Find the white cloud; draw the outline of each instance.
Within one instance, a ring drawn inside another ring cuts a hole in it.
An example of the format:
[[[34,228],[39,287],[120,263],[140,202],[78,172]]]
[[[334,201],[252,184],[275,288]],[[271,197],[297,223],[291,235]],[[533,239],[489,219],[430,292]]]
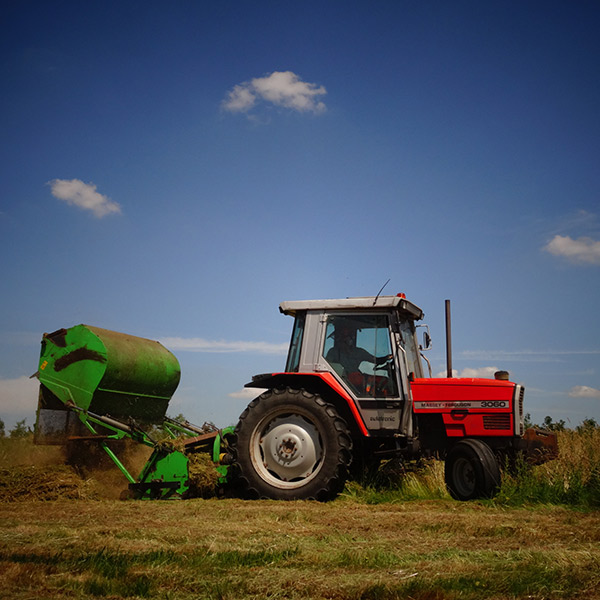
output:
[[[496,367],[490,367],[472,368],[464,368],[461,372],[459,376],[469,378],[489,378],[493,379],[496,372],[500,370]]]
[[[51,192],[53,196],[70,204],[92,212],[96,218],[101,218],[112,213],[121,213],[121,208],[119,204],[110,200],[107,196],[103,195],[96,191],[97,187],[93,182],[87,184],[78,179],[67,180],[55,179],[47,183],[51,186]]]
[[[39,383],[38,379],[30,379],[27,375],[12,379],[0,379],[0,416],[7,426],[8,431],[9,421],[14,422],[26,418],[29,425],[32,425],[34,420],[37,406]]]
[[[574,263],[600,264],[600,242],[588,237],[581,237],[574,239],[569,236],[554,235],[554,238],[542,249],[556,256],[561,256]]]
[[[600,354],[600,350],[545,350],[541,351],[525,350],[507,351],[497,350],[474,350],[460,352],[460,356],[468,360],[473,361],[473,360],[507,362],[563,362],[565,357],[584,355],[595,355]]]
[[[574,386],[569,392],[569,397],[584,398],[595,398],[600,399],[600,390],[591,387],[585,386]]]
[[[281,72],[275,71],[269,75],[236,85],[227,95],[222,104],[223,108],[230,112],[242,112],[246,113],[255,106],[258,99],[269,103],[301,112],[323,113],[326,109],[326,105],[317,97],[327,94],[325,87],[303,81],[294,73],[290,71]]]
[[[192,338],[168,337],[160,340],[163,345],[170,349],[184,351],[224,353],[244,352],[285,355],[288,350],[288,344],[277,344],[265,342],[234,341],[212,340],[208,340],[201,338]]]
[[[229,397],[236,398],[244,399],[249,401],[252,400],[265,391],[267,389],[257,388],[242,388],[241,390],[228,394]]]
[[[250,88],[250,84],[243,84],[241,85],[237,85],[227,94],[227,98],[223,103],[223,107],[230,112],[246,112],[256,103],[256,97]]]
[[[483,367],[479,368],[465,368],[459,373],[457,369],[453,369],[453,377],[476,378],[487,378],[494,379],[494,373],[501,369],[495,367]],[[444,371],[437,374],[436,377],[447,377],[447,371]]]

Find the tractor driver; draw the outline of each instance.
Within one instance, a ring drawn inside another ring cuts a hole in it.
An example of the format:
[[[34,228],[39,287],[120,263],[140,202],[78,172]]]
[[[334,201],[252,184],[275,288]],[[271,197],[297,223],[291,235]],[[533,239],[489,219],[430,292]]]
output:
[[[343,369],[342,376],[359,372],[359,367],[362,362],[369,362],[374,364],[376,369],[387,362],[392,358],[392,355],[387,355],[383,357],[376,357],[363,348],[356,346],[356,333],[357,327],[349,322],[347,319],[339,319],[332,334],[334,339],[334,346],[327,352],[326,359],[329,363],[341,365]]]

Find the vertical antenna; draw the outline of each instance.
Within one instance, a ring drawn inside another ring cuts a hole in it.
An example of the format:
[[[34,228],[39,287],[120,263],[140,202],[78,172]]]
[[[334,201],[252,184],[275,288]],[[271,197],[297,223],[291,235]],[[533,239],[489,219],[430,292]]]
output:
[[[390,281],[391,279],[389,278],[384,284],[379,291],[376,296],[373,303],[373,305],[374,307],[380,295],[383,290],[387,285]]]

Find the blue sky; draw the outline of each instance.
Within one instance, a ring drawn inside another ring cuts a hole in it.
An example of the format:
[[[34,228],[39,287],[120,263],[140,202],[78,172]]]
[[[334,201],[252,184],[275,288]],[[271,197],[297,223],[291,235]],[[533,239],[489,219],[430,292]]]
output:
[[[593,2],[179,2],[7,1],[0,11],[1,136],[0,191],[1,302],[0,321],[0,416],[10,428],[18,418],[33,424],[37,385],[27,377],[36,370],[41,334],[81,322],[163,341],[179,358],[183,375],[169,412],[222,426],[234,424],[249,400],[242,387],[253,374],[283,369],[292,321],[277,312],[280,301],[375,294],[388,279],[387,293],[403,292],[424,311],[435,342],[429,356],[436,374],[444,371],[444,299],[452,299],[454,368],[461,374],[478,376],[502,368],[526,387],[526,409],[538,423],[547,415],[575,425],[588,416],[600,421],[600,165],[599,6]]]

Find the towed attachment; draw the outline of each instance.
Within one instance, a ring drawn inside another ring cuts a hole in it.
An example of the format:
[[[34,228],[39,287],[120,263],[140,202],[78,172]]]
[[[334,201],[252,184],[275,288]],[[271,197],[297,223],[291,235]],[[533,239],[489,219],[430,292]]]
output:
[[[164,418],[170,400],[178,385],[180,378],[180,368],[176,357],[158,342],[142,338],[82,324],[68,329],[62,329],[43,336],[41,353],[37,376],[43,387],[47,388],[64,406],[74,405],[81,409],[116,418],[131,418],[147,423],[158,423]]]
[[[176,357],[157,341],[81,324],[68,329],[61,329],[43,336],[38,370],[35,375],[41,381],[34,440],[36,444],[65,444],[78,441],[100,445],[129,481],[130,492],[137,498],[167,498],[176,493],[182,495],[189,490],[189,453],[210,452],[221,482],[225,481],[228,466],[220,459],[223,436],[232,432],[228,430],[209,430],[174,421],[165,416],[169,402],[180,381],[180,368]],[[134,478],[115,454],[109,441],[128,439],[153,448],[153,452],[138,478]],[[182,439],[176,443],[155,440],[148,432],[149,426],[162,429],[163,437]]]

